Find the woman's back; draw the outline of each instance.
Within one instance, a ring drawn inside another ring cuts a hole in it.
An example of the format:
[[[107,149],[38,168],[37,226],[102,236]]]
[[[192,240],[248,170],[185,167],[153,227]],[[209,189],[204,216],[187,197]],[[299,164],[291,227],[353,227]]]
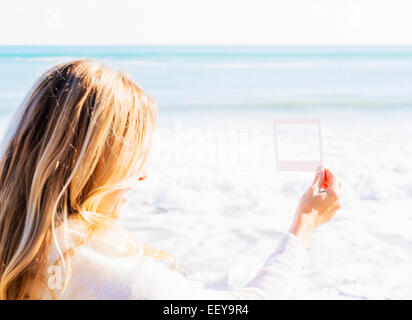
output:
[[[265,265],[251,282],[244,287],[233,290],[220,291],[205,288],[201,282],[188,280],[180,273],[171,269],[163,263],[152,258],[138,254],[131,254],[116,230],[109,230],[97,234],[81,245],[75,246],[84,240],[84,232],[79,232],[83,226],[77,223],[71,223],[67,231],[69,241],[68,246],[59,249],[63,252],[70,252],[71,274],[66,287],[62,295],[64,266],[60,263],[55,263],[59,255],[58,250],[55,244],[50,250],[48,267],[44,274],[44,284],[37,294],[39,299],[263,299],[286,298],[292,289],[297,278],[303,269],[306,262],[306,251],[300,242],[291,234],[285,234],[278,248],[268,259]],[[57,234],[61,235],[61,230],[57,230]]]

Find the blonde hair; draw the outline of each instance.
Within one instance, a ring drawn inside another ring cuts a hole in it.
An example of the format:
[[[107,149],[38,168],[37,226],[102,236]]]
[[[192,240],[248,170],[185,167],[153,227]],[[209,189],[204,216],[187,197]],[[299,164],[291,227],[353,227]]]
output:
[[[85,241],[95,232],[114,225],[115,215],[99,212],[99,206],[106,195],[128,187],[131,179],[136,179],[148,157],[152,135],[156,125],[156,103],[139,86],[123,73],[111,69],[91,60],[82,59],[54,66],[41,76],[16,114],[4,138],[0,162],[0,299],[33,299],[46,265],[48,253],[53,243],[59,248],[55,230],[69,220],[77,219],[83,223],[88,231]],[[168,254],[146,247],[143,254],[164,258]],[[68,265],[71,252],[60,252],[60,259]],[[117,211],[118,203],[113,203],[113,213]],[[71,276],[67,273],[65,286]]]

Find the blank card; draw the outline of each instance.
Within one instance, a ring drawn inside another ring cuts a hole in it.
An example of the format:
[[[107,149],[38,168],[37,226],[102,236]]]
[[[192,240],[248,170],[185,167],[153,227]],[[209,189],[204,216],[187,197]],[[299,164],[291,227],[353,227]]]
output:
[[[277,170],[282,171],[315,171],[319,166],[323,166],[323,148],[322,141],[321,124],[319,119],[274,119],[274,132],[275,144],[276,162]]]

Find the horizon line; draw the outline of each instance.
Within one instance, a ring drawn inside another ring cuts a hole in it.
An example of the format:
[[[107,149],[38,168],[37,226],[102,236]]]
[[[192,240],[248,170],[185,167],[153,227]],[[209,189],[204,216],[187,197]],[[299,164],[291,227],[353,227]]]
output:
[[[26,44],[22,43],[18,44],[1,44],[0,42],[0,47],[10,47],[14,46],[29,47],[48,47],[46,46],[65,47],[75,46],[78,47],[88,47],[95,46],[93,47],[111,46],[126,47],[149,46],[179,47],[187,46],[194,47],[208,47],[212,46],[217,47],[310,47],[308,46],[317,47],[350,47],[348,46],[356,47],[369,47],[378,46],[383,47],[408,46],[412,46],[412,43],[388,44],[323,44],[181,44],[161,44],[163,43],[155,44],[89,44]]]

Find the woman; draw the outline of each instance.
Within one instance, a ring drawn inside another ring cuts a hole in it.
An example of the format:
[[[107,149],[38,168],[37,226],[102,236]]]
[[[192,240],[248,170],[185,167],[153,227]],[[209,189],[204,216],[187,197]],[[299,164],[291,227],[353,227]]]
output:
[[[199,282],[187,280],[178,272],[155,260],[171,256],[166,253],[154,250],[143,246],[115,222],[125,201],[124,196],[136,179],[144,179],[144,165],[147,159],[156,122],[156,104],[141,88],[125,75],[90,60],[79,60],[55,66],[45,73],[37,82],[13,120],[3,143],[0,161],[0,299],[262,299],[285,298],[305,264],[305,249],[312,230],[330,219],[340,207],[341,187],[337,178],[327,169],[318,170],[313,183],[300,201],[292,224],[277,248],[254,278],[243,287],[235,290],[217,291],[204,288]]]

